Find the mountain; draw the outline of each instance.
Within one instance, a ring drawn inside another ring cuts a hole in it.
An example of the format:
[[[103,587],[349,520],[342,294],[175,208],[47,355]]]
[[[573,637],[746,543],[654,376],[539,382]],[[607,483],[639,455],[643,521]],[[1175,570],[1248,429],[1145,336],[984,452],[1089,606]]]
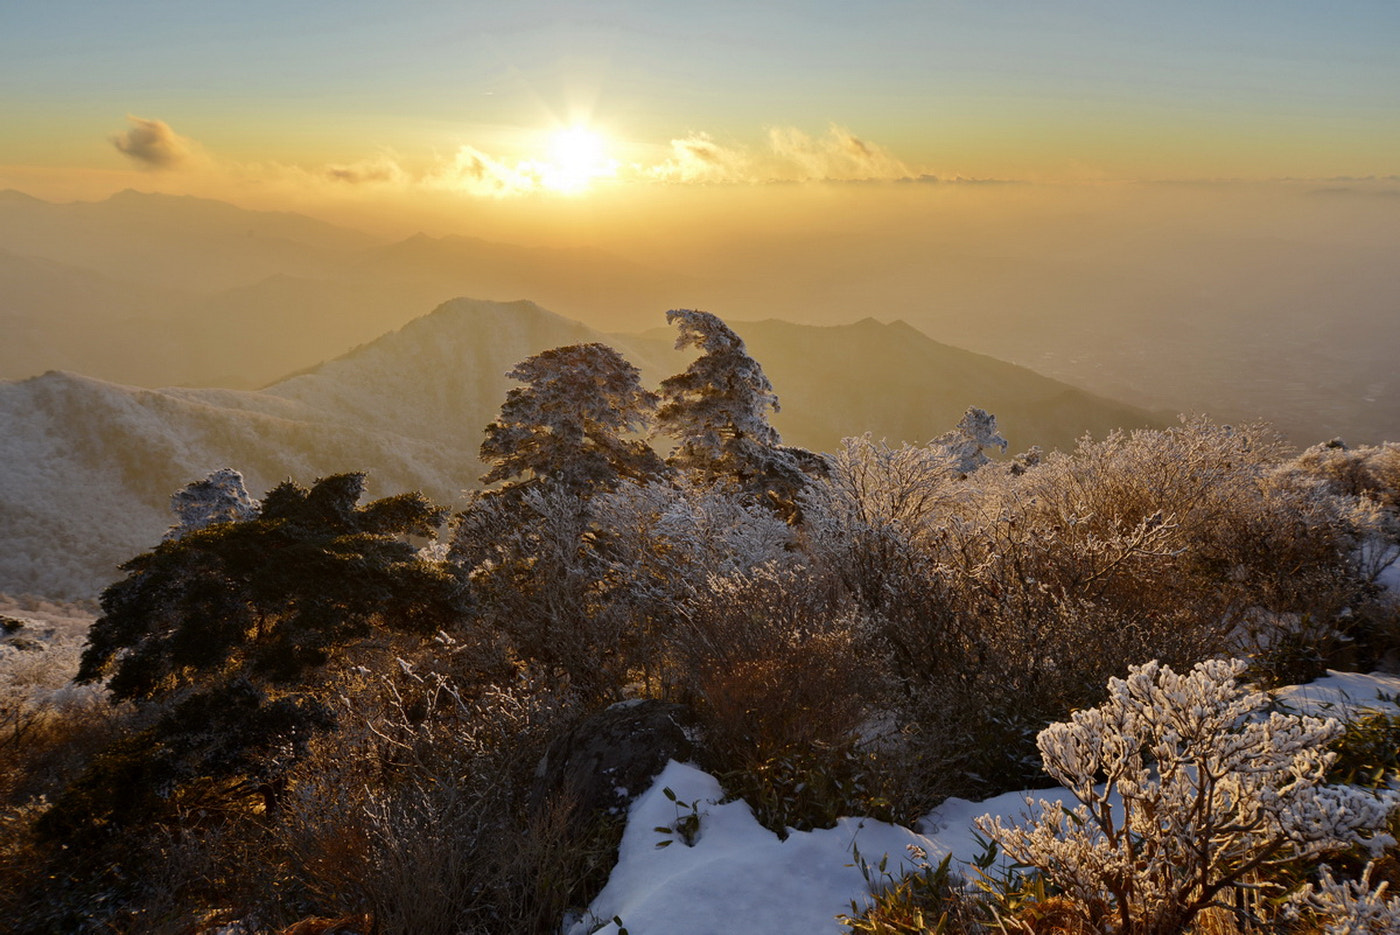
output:
[[[165,288],[211,291],[243,285],[278,273],[308,275],[323,273],[341,258],[376,242],[374,237],[297,214],[286,212],[250,211],[210,199],[126,191],[97,202],[52,203],[25,197],[0,199],[0,249],[27,256],[44,257],[110,276]]]
[[[813,326],[774,320],[729,323],[744,339],[752,356],[761,363],[778,391],[782,408],[772,421],[786,439],[818,450],[835,450],[842,438],[867,432],[893,441],[925,442],[956,424],[969,406],[975,406],[996,414],[1001,431],[1016,452],[1033,446],[1068,449],[1087,431],[1100,437],[1115,428],[1159,424],[1165,417],[1088,393],[1021,367],[935,341],[905,322],[881,323],[869,318],[851,325]]]
[[[503,375],[514,363],[549,347],[589,341],[610,342],[641,368],[650,384],[683,368],[688,359],[671,349],[670,335],[605,335],[525,301],[508,304],[459,298],[358,349],[259,391],[216,389],[142,389],[55,371],[0,388],[0,591],[71,598],[90,596],[116,577],[115,565],[156,543],[171,521],[168,496],[182,486],[226,465],[240,470],[256,496],[288,476],[302,483],[347,470],[368,470],[370,496],[420,488],[440,502],[453,505],[484,471],[476,455],[485,425],[494,418],[512,382]],[[1015,367],[939,345],[905,325],[870,322],[828,329],[768,322],[736,325],[771,376],[785,405],[775,421],[788,443],[828,449],[842,436],[869,430],[878,437],[924,441],[952,426],[968,404],[1015,409],[1015,393],[1027,394],[1017,420],[1052,414],[1065,427],[1007,429],[1016,446],[1066,444],[1085,427],[1149,424],[1151,415],[1097,399]],[[854,351],[887,357],[890,366],[839,364]],[[804,376],[813,364],[832,367],[825,380]]]
[[[563,308],[594,325],[612,330],[644,329],[655,321],[658,311],[673,307],[713,285],[704,279],[640,265],[597,248],[560,248],[526,247],[461,236],[431,237],[420,234],[397,243],[364,251],[345,272],[347,277],[359,281],[434,283],[452,290],[452,294],[490,295],[506,300],[527,296],[549,307]]]
[[[11,347],[0,351],[0,379],[21,379],[53,369],[73,370],[109,381],[152,387],[168,385],[258,387],[341,354],[413,319],[425,309],[465,294],[509,301],[527,297],[611,329],[647,327],[667,308],[692,299],[701,289],[701,280],[643,266],[598,249],[526,247],[461,236],[433,237],[422,234],[391,243],[297,214],[246,210],[215,200],[124,191],[100,202],[49,203],[14,191],[0,193],[0,288],[0,326]]]
[[[167,369],[153,360],[167,359],[179,351],[166,325],[174,309],[190,298],[185,293],[142,285],[48,259],[17,255],[0,249],[0,354],[0,374],[31,374],[37,362],[47,369],[68,369],[141,385]]]

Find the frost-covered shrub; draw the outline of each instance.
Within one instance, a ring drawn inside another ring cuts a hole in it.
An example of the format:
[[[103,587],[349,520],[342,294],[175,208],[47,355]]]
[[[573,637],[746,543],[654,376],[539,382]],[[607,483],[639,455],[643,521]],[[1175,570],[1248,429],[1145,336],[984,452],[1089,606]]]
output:
[[[1293,914],[1304,912],[1315,917],[1323,926],[1324,935],[1395,935],[1400,932],[1400,897],[1387,895],[1388,883],[1384,881],[1372,889],[1371,876],[1376,864],[1368,862],[1359,880],[1336,880],[1326,865],[1321,868],[1319,882],[1307,884],[1302,891],[1290,897],[1289,907]]]
[[[1356,562],[1357,520],[1344,502],[1314,486],[1282,483],[1275,474],[1285,449],[1272,433],[1259,426],[1223,426],[1195,417],[1167,430],[1119,432],[1007,468],[992,462],[962,478],[936,445],[896,449],[855,438],[834,461],[831,477],[812,485],[805,502],[806,538],[815,560],[846,586],[872,622],[885,663],[907,690],[899,704],[914,758],[905,775],[928,777],[930,794],[985,794],[1036,781],[1034,735],[1073,708],[1095,703],[1107,678],[1151,657],[1179,667],[1237,649],[1246,636],[1264,668],[1305,678],[1313,676],[1355,621],[1366,586]]]
[[[1344,731],[1338,720],[1271,713],[1267,695],[1241,687],[1236,681],[1245,668],[1241,661],[1209,660],[1183,675],[1155,662],[1132,668],[1127,678],[1110,680],[1108,701],[1046,728],[1037,738],[1047,772],[1082,802],[1075,809],[1041,801],[1038,814],[1026,824],[1009,825],[984,817],[977,826],[1017,861],[1037,869],[1083,906],[1105,905],[1111,931],[1124,935],[1177,935],[1205,908],[1224,904],[1224,896],[1248,877],[1264,879],[1285,860],[1359,843],[1375,848],[1395,842],[1380,829],[1400,798],[1394,791],[1373,792],[1324,783],[1331,756],[1325,747]]]
[[[620,481],[613,490],[584,497],[542,484],[511,498],[489,495],[477,498],[458,518],[450,556],[470,582],[480,628],[506,635],[515,653],[554,668],[586,694],[614,700],[623,687],[641,679],[659,691],[668,654],[664,643],[683,617],[686,603],[708,588],[709,579],[744,573],[763,564],[790,561],[794,530],[771,512],[723,483],[699,486],[677,483]]]
[[[892,447],[867,435],[844,439],[842,450],[832,456],[828,477],[807,487],[802,502],[808,547],[818,562],[840,581],[872,615],[887,615],[935,571],[936,553],[929,546],[929,538],[952,511],[960,493],[965,495],[970,488],[956,480],[955,458],[940,445]]]
[[[1363,446],[1351,449],[1338,439],[1306,449],[1284,468],[1324,481],[1334,493],[1358,497],[1370,497],[1391,510],[1400,510],[1400,442],[1386,442],[1378,446]]]
[[[606,565],[594,547],[597,532],[589,499],[557,485],[535,485],[514,497],[488,496],[476,499],[458,519],[449,556],[468,583],[476,613],[475,630],[503,635],[515,655],[541,665],[589,697],[613,700],[637,660],[639,632],[624,614],[614,613],[608,599],[609,583]]]
[[[1337,440],[1310,448],[1274,469],[1272,480],[1277,487],[1293,490],[1313,503],[1316,509],[1331,509],[1335,524],[1346,529],[1345,546],[1357,592],[1349,602],[1343,619],[1328,619],[1322,633],[1310,640],[1320,651],[1344,650],[1359,667],[1393,664],[1400,651],[1400,603],[1396,594],[1396,564],[1400,557],[1400,443],[1350,449]]]

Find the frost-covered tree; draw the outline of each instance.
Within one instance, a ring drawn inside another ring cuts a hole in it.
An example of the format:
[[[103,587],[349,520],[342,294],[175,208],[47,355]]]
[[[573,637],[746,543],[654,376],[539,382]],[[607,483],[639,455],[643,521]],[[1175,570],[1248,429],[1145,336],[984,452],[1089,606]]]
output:
[[[701,484],[725,479],[752,493],[765,496],[790,511],[809,474],[825,472],[825,462],[818,454],[782,444],[780,435],[768,420],[769,411],[779,411],[778,397],[759,363],[749,356],[743,340],[718,317],[702,310],[668,310],[666,319],[679,327],[676,349],[695,348],[701,353],[684,372],[665,379],[660,386],[661,403],[656,416],[656,431],[677,440],[667,460],[674,467],[691,473]]]
[[[205,479],[191,483],[171,496],[170,506],[178,519],[166,535],[166,539],[175,539],[187,533],[218,523],[247,520],[256,515],[260,505],[246,490],[242,474],[230,468],[223,468],[210,473]]]
[[[1180,935],[1198,914],[1210,906],[1229,906],[1224,896],[1252,875],[1263,875],[1288,859],[1355,844],[1377,847],[1395,843],[1382,829],[1400,794],[1324,784],[1332,755],[1325,748],[1345,730],[1339,721],[1271,712],[1268,695],[1238,685],[1244,662],[1210,659],[1183,675],[1154,662],[1132,668],[1127,678],[1109,681],[1109,700],[1097,707],[1075,712],[1070,721],[1050,725],[1037,738],[1046,771],[1083,803],[1071,810],[1058,803],[1039,802],[1039,815],[1026,824],[1008,826],[985,815],[977,826],[1017,861],[1039,870],[1114,935]]]
[[[643,479],[661,473],[664,465],[647,444],[629,434],[646,427],[657,397],[640,385],[639,371],[614,349],[598,342],[549,349],[519,363],[506,375],[525,384],[509,391],[497,419],[488,425],[480,455],[491,468],[481,479],[484,484],[512,480],[512,486],[550,481],[577,495],[610,487],[621,478]]]
[[[934,439],[929,446],[945,449],[952,462],[952,470],[965,476],[990,461],[985,453],[986,449],[995,447],[1005,451],[1009,442],[999,434],[996,418],[982,409],[970,407],[954,429]]]

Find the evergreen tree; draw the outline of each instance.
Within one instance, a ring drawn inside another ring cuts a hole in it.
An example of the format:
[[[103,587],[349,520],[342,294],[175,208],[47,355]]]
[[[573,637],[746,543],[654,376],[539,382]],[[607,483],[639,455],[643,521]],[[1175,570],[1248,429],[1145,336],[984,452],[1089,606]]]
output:
[[[768,410],[779,411],[778,397],[759,363],[749,356],[743,340],[718,317],[708,312],[684,309],[667,311],[667,321],[678,325],[677,349],[696,348],[702,353],[684,372],[668,378],[660,386],[661,403],[656,416],[657,433],[669,435],[678,441],[666,461],[675,468],[689,472],[701,484],[725,480],[777,506],[784,514],[794,515],[796,496],[812,473],[825,473],[826,465],[821,456],[807,450],[783,445],[778,431],[768,422]]]
[[[422,559],[407,537],[432,535],[446,513],[415,492],[358,505],[365,475],[352,472],[318,480],[309,490],[286,481],[268,493],[255,516],[192,529],[123,564],[126,577],[102,592],[102,616],[91,626],[76,682],[105,681],[114,702],[132,702],[152,715],[140,737],[101,754],[47,815],[44,828],[65,839],[144,820],[152,809],[171,808],[179,789],[193,782],[224,797],[259,789],[271,800],[280,774],[313,733],[333,727],[331,715],[316,697],[321,668],[336,650],[382,629],[428,634],[450,625],[459,614],[459,584],[443,565]]]
[[[661,473],[665,466],[645,442],[627,434],[645,427],[656,404],[656,395],[641,387],[639,371],[614,349],[598,342],[553,348],[520,362],[506,375],[525,384],[509,391],[497,419],[487,426],[480,458],[492,467],[481,479],[486,484],[515,479],[509,486],[533,485],[545,480],[579,496],[610,487],[621,478],[643,479]]]

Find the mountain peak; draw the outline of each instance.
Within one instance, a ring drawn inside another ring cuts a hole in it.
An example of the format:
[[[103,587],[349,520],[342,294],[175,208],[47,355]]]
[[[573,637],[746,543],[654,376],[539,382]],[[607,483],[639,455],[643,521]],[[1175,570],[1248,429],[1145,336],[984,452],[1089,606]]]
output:
[[[41,199],[15,189],[5,189],[0,191],[0,204],[27,205],[35,205],[50,204]]]

